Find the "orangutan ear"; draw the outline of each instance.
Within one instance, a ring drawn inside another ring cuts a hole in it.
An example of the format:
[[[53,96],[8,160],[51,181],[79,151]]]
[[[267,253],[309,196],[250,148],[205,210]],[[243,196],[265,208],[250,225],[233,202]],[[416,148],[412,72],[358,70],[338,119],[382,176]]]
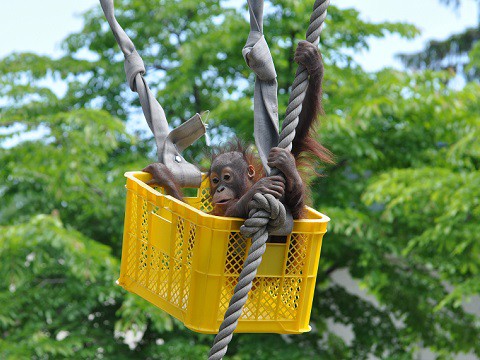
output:
[[[248,168],[248,177],[251,181],[254,178],[255,174],[255,169],[253,165],[249,165]]]

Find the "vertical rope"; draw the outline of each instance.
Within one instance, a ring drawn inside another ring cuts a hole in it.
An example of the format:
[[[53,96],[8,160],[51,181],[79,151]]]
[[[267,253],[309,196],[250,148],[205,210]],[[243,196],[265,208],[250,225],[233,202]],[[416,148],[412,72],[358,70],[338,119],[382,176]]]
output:
[[[220,328],[209,354],[209,360],[221,360],[226,353],[246,301],[254,279],[266,248],[266,242],[268,238],[268,226],[271,220],[280,217],[285,210],[284,206],[271,195],[256,194],[249,206],[250,210],[249,217],[245,222],[241,229],[243,236],[252,237],[252,245],[250,249],[242,271]],[[295,129],[298,123],[308,84],[308,74],[305,66],[299,66],[293,83],[285,118],[280,136],[279,147],[290,150],[295,136]],[[330,0],[315,0],[306,39],[313,44],[318,45],[319,39],[327,13]]]
[[[285,118],[283,123],[278,146],[285,149],[291,150],[293,140],[295,136],[295,129],[298,124],[299,118],[302,108],[302,104],[305,98],[306,92],[308,85],[308,73],[306,69],[303,65],[299,65],[293,82],[290,96]],[[319,42],[319,37],[322,30],[330,0],[316,0],[314,4],[313,11],[310,19],[310,23],[306,35],[306,40],[317,46]]]

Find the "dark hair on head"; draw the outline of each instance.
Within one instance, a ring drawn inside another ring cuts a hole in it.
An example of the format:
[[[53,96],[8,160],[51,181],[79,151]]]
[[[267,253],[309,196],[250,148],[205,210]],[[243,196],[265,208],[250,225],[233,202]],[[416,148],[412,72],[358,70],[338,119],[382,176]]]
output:
[[[226,143],[214,146],[211,149],[211,158],[212,162],[217,157],[222,154],[232,152],[237,152],[241,153],[246,161],[248,157],[252,152],[252,148],[243,141],[237,137],[234,137],[226,142]]]
[[[231,152],[235,152],[240,153],[247,164],[254,166],[256,175],[254,180],[256,181],[265,175],[263,167],[258,157],[255,152],[253,147],[248,145],[243,141],[237,137],[234,137],[223,144],[214,146],[209,149],[210,151],[211,164],[207,174],[210,175],[211,165],[217,157],[223,154]]]

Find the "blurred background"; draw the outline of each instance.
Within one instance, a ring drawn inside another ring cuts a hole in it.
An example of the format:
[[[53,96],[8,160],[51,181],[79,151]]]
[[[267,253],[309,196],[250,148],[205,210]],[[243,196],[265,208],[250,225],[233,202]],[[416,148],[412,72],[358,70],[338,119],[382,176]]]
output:
[[[480,2],[476,0],[430,0],[420,1],[340,0],[331,2],[320,46],[325,63],[324,102],[325,111],[318,137],[336,156],[336,165],[318,169],[327,176],[310,180],[314,207],[332,218],[324,241],[311,320],[312,332],[298,336],[263,334],[235,334],[227,355],[232,359],[480,359],[480,187]],[[0,2],[0,199],[0,359],[133,359],[205,359],[214,336],[195,334],[154,306],[114,285],[119,273],[125,197],[123,172],[141,169],[154,159],[155,148],[136,97],[126,84],[121,53],[96,0]],[[133,40],[147,67],[147,80],[174,127],[197,112],[209,110],[209,134],[217,144],[235,134],[252,141],[252,102],[254,78],[240,54],[249,31],[245,1],[115,0],[117,18]],[[284,113],[296,67],[291,60],[297,41],[304,39],[314,0],[266,0],[265,30],[278,72],[280,114]],[[204,139],[189,150],[185,157],[203,165]]]

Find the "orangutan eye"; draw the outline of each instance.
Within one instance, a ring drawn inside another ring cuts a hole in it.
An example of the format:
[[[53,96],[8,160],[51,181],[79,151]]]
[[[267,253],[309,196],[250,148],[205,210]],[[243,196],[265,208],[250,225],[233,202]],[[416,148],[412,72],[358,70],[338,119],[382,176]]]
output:
[[[224,176],[224,180],[226,181],[230,180],[231,176],[229,174],[225,174]]]
[[[213,184],[218,184],[219,183],[219,179],[215,177],[215,178],[212,179]]]

